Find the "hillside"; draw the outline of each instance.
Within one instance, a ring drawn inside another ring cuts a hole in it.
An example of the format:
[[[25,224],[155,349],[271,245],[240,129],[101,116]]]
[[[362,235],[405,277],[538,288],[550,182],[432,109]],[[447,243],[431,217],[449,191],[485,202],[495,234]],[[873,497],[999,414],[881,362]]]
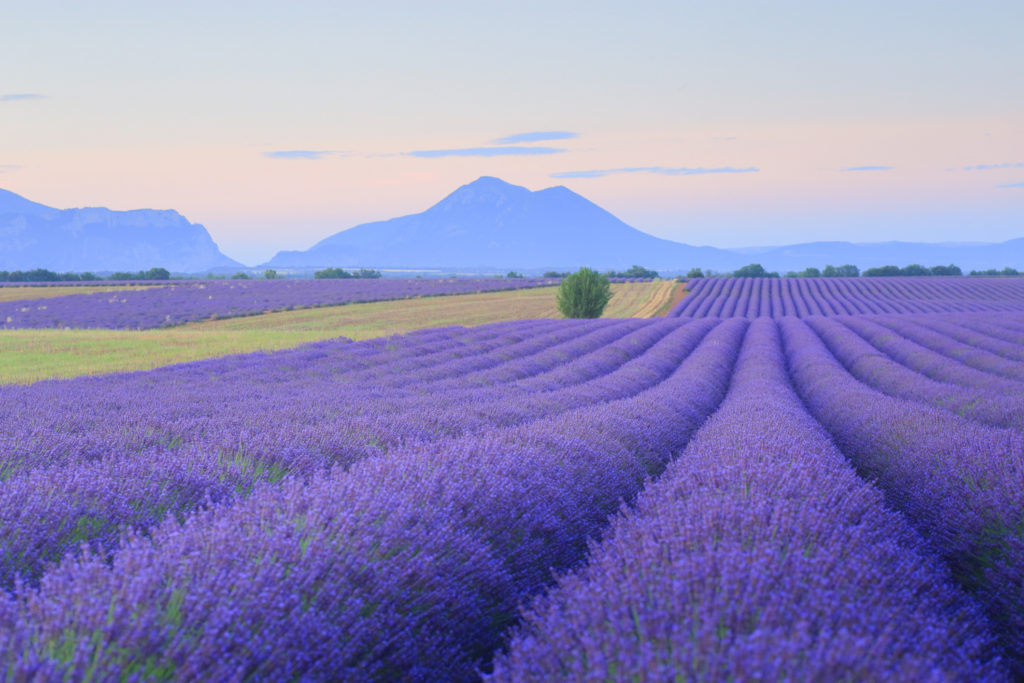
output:
[[[159,266],[175,272],[202,272],[210,269],[240,267],[240,263],[223,255],[204,227],[190,222],[176,211],[147,209],[124,211],[96,208],[57,209],[33,202],[11,192],[0,190],[0,270],[24,270],[46,268],[57,271],[134,271]]]

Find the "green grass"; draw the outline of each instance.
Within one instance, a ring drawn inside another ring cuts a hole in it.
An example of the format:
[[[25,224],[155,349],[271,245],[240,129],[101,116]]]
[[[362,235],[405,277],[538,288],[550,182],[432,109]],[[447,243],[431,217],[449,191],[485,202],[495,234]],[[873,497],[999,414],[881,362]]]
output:
[[[195,323],[155,330],[0,330],[0,383],[29,383],[44,379],[148,369],[165,365],[246,352],[291,348],[304,343],[342,336],[357,340],[408,332],[417,329],[455,325],[470,326],[508,320],[561,317],[555,305],[555,287],[413,299],[294,310]],[[677,291],[672,280],[649,283],[628,283],[612,285],[613,295],[604,317],[652,317]]]

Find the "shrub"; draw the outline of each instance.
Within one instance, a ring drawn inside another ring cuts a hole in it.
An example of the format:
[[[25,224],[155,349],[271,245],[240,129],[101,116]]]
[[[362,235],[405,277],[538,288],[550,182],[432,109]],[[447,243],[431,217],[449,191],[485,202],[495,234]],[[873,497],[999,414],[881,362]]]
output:
[[[558,308],[566,318],[599,318],[612,295],[608,278],[594,270],[584,267],[564,278],[557,292],[556,299]]]

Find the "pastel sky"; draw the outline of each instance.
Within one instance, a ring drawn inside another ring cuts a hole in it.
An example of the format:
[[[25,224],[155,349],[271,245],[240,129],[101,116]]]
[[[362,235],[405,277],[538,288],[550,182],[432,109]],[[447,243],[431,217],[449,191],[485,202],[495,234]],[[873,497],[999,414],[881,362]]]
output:
[[[748,246],[818,240],[1003,241],[1024,234],[1024,2],[915,0],[651,2],[463,1],[285,2],[4,2],[0,65],[0,187],[55,207],[173,208],[207,227],[226,254],[255,265],[280,249],[300,249],[355,224],[421,211],[461,185],[488,174],[534,189],[563,184],[648,233],[693,244]]]

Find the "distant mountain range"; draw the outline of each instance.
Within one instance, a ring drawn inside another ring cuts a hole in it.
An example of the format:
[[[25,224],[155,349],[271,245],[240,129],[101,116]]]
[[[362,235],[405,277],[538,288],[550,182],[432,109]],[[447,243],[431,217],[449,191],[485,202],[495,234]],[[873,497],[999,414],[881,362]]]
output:
[[[460,188],[423,213],[359,225],[327,237],[305,251],[281,251],[265,266],[287,268],[314,268],[335,265],[408,268],[512,268],[530,271],[572,269],[585,265],[601,269],[623,269],[635,264],[665,272],[684,272],[693,267],[726,272],[755,261],[767,268],[783,272],[816,266],[852,264],[862,268],[889,264],[902,266],[914,263],[933,265],[955,263],[965,270],[1024,266],[1024,238],[998,244],[941,244],[894,242],[859,244],[844,242],[817,242],[786,246],[727,249],[684,244],[651,236],[630,226],[583,197],[560,185],[535,192],[492,177],[483,177]]]
[[[27,270],[45,268],[59,272],[74,271],[132,271],[160,267],[179,273],[195,273],[227,268],[243,268],[242,264],[222,254],[204,227],[190,222],[174,210],[150,210],[114,211],[104,208],[57,209],[33,202],[11,192],[0,190],[0,270]]]
[[[658,238],[633,228],[590,201],[562,186],[533,191],[490,177],[483,177],[458,189],[422,213],[359,225],[329,236],[304,251],[281,251],[261,267],[308,270],[334,266],[352,267],[494,271],[513,269],[531,273],[587,267],[621,270],[635,264],[673,275],[697,267],[723,272],[754,262],[782,273],[814,266],[853,264],[859,267],[955,264],[966,270],[1013,267],[1024,270],[1024,237],[999,244],[872,243],[826,242],[734,249],[695,246]],[[138,210],[121,212],[98,208],[57,210],[0,189],[0,270],[43,268],[62,271],[140,270],[158,266],[181,273],[226,272],[246,267],[221,253],[203,226],[191,223],[175,211]],[[693,234],[702,236],[698,225]]]

